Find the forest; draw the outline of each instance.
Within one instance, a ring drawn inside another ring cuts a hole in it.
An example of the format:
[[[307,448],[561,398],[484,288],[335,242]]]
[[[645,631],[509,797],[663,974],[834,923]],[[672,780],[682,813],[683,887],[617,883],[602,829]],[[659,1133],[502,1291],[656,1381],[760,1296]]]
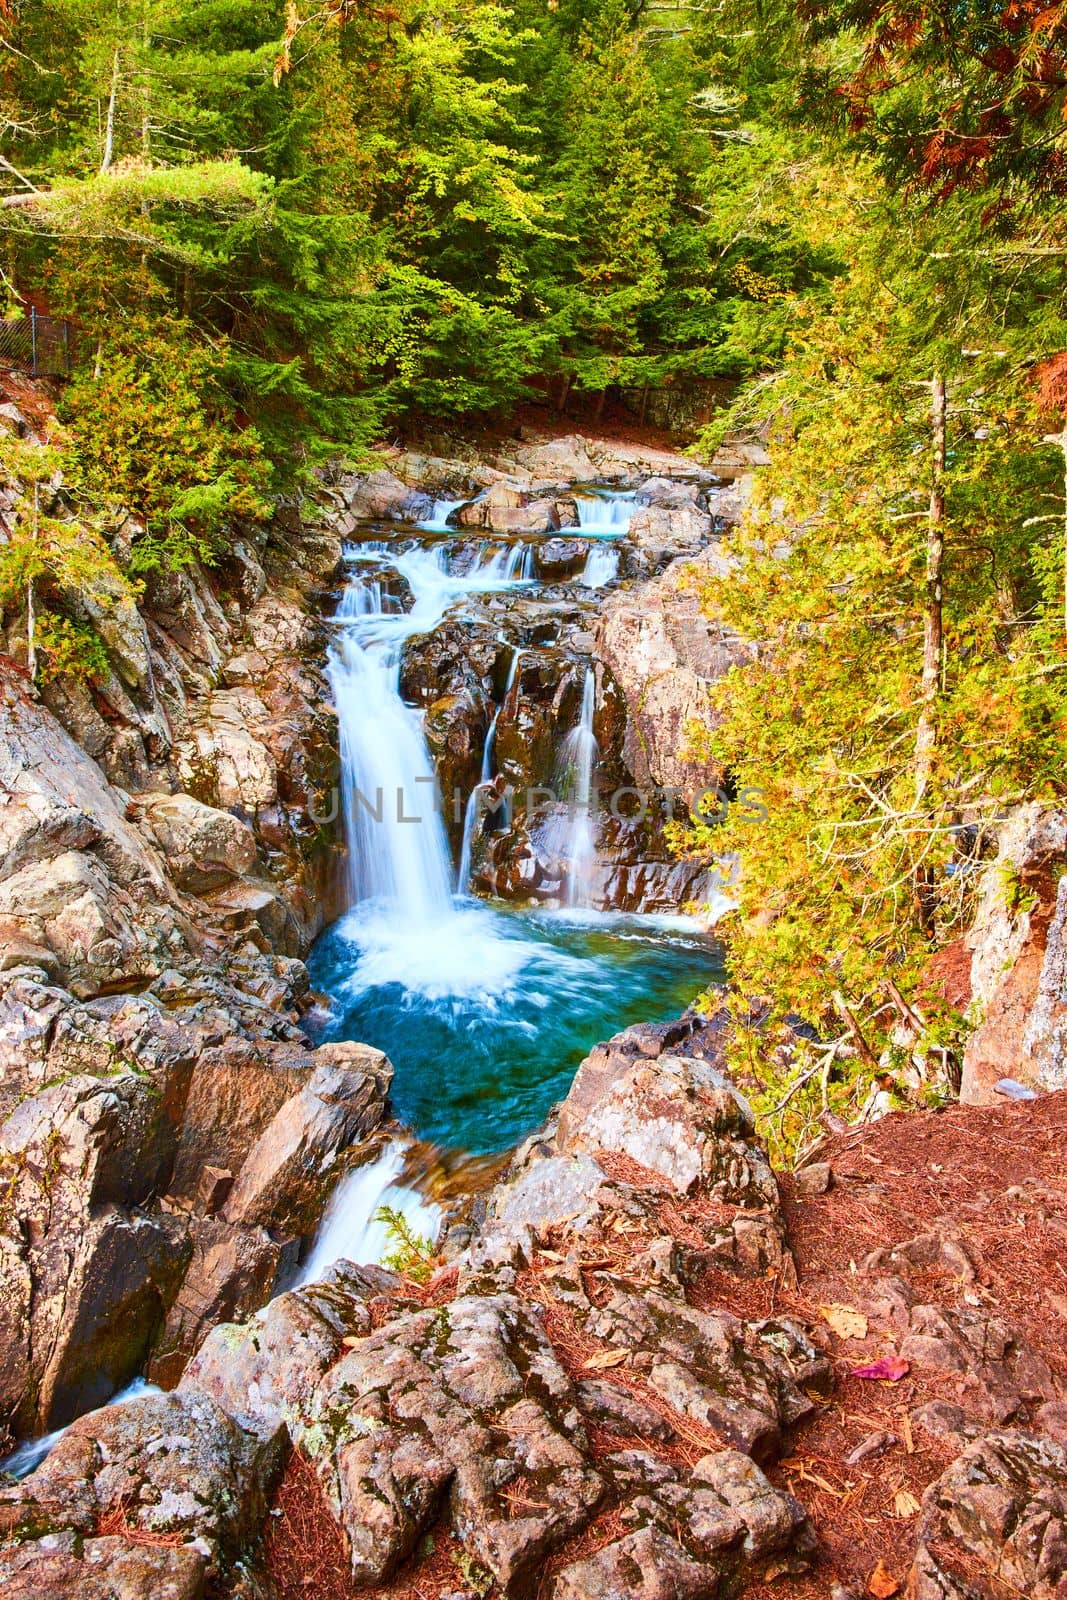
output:
[[[724,678],[690,739],[720,763],[732,786],[762,789],[768,818],[757,830],[729,818],[678,829],[677,849],[714,858],[743,850],[742,902],[727,953],[735,986],[813,1024],[859,1016],[873,1060],[888,1036],[886,973],[934,1045],[953,1051],[964,1020],[922,987],[929,956],[969,919],[974,871],[1006,806],[1063,795],[1067,664],[1067,285],[1066,6],[1031,0],[895,5],[889,0],[726,0],[689,6],[614,0],[406,0],[285,6],[229,0],[2,0],[0,263],[4,314],[69,317],[76,329],[75,368],[47,446],[4,438],[3,467],[31,486],[62,480],[82,511],[76,537],[37,494],[0,553],[0,600],[33,611],[36,672],[91,675],[100,665],[100,642],[63,600],[73,586],[135,595],[146,574],[219,557],[236,519],[265,518],[273,501],[338,457],[358,467],[374,442],[417,426],[504,423],[522,401],[591,418],[608,402],[642,416],[651,399],[710,381],[728,398],[691,447],[706,460],[727,432],[765,439],[771,458],[723,575],[701,594],[706,612],[761,642],[757,666]],[[119,504],[136,513],[135,535],[117,546],[108,529]]]

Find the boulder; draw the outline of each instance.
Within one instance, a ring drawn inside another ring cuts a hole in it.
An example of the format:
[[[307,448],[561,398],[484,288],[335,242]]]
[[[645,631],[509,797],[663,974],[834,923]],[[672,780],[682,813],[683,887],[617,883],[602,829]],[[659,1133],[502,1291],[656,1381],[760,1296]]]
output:
[[[686,509],[692,507],[700,508],[700,491],[696,484],[665,477],[656,477],[645,480],[638,488],[635,495],[636,505],[671,510]]]
[[[268,1442],[283,1424],[292,1432],[298,1430],[308,1415],[315,1389],[355,1337],[366,1337],[371,1331],[370,1301],[396,1288],[400,1279],[386,1269],[341,1263],[327,1281],[279,1295],[244,1325],[224,1324],[214,1327],[185,1371],[180,1388],[204,1391],[245,1430]]]
[[[24,1101],[0,1128],[0,1162],[8,1182],[0,1243],[0,1353],[4,1375],[0,1403],[24,1431],[45,1430],[65,1423],[87,1406],[101,1403],[138,1371],[176,1289],[187,1258],[184,1224],[177,1218],[146,1215],[135,1209],[166,1183],[173,1151],[173,1133],[151,1084],[132,1073],[101,1079],[75,1076]]]
[[[426,494],[412,489],[388,469],[382,468],[372,473],[361,475],[344,483],[343,490],[346,505],[351,515],[360,521],[371,521],[384,519],[417,521],[428,517],[432,509],[432,498]]]
[[[205,1394],[190,1390],[172,1394],[151,1394],[86,1415],[73,1424],[35,1472],[11,1489],[0,1489],[0,1529],[19,1539],[66,1531],[92,1536],[109,1515],[124,1517],[130,1528],[145,1535],[179,1535],[186,1545],[195,1546],[212,1566],[225,1568],[246,1551],[266,1514],[267,1498],[284,1460],[281,1436],[264,1441],[246,1433]]]
[[[698,1059],[664,1056],[653,1062],[612,1055],[608,1047],[599,1047],[581,1066],[574,1087],[561,1108],[558,1141],[561,1149],[576,1152],[615,1151],[662,1175],[683,1194],[699,1182],[730,1203],[776,1206],[777,1186],[764,1156],[750,1141],[754,1128],[753,1112],[730,1079],[716,1068]],[[624,1071],[608,1078],[613,1062],[625,1063]]]
[[[992,1432],[971,1445],[926,1492],[923,1501],[918,1550],[911,1586],[917,1600],[976,1600],[1002,1586],[1031,1600],[1061,1600],[1067,1589],[1067,1452],[1062,1445],[1020,1431]]]
[[[749,1458],[736,1451],[726,1450],[703,1457],[689,1472],[636,1450],[607,1457],[616,1491],[626,1494],[620,1520],[636,1529],[561,1570],[551,1589],[551,1600],[605,1600],[616,1595],[631,1600],[712,1600],[764,1578],[805,1572],[816,1544],[802,1505],[791,1495],[775,1488]]]
[[[580,1315],[585,1333],[605,1346],[627,1352],[629,1363],[647,1374],[648,1385],[676,1410],[715,1430],[731,1445],[761,1463],[774,1459],[781,1449],[783,1430],[813,1413],[812,1392],[827,1392],[832,1382],[830,1368],[799,1324],[788,1318],[746,1324],[725,1312],[714,1314],[697,1310],[675,1296],[648,1289],[636,1292],[627,1281],[606,1272],[597,1278],[604,1298]],[[578,1306],[584,1291],[576,1284]]]
[[[175,1549],[129,1544],[122,1535],[81,1539],[72,1534],[58,1534],[0,1549],[0,1585],[6,1600],[205,1600],[207,1561],[200,1550],[188,1546]]]
[[[701,612],[697,588],[690,584],[689,574],[699,579],[699,565],[680,560],[673,562],[661,578],[635,591],[617,590],[603,602],[595,652],[612,673],[626,699],[627,721],[620,754],[639,789],[660,785],[679,790],[689,802],[705,788],[714,788],[719,776],[714,763],[687,749],[690,724],[699,719],[706,725],[709,716],[708,687],[733,667],[751,659],[755,649],[722,625],[710,622]]]
[[[548,539],[537,545],[535,558],[539,577],[551,583],[573,577],[583,570],[590,551],[593,547],[591,541],[578,538],[559,537]]]
[[[314,1055],[315,1067],[305,1086],[279,1109],[245,1160],[224,1208],[224,1220],[246,1226],[266,1226],[280,1233],[301,1234],[311,1231],[321,1215],[330,1189],[340,1173],[338,1155],[374,1129],[381,1120],[393,1068],[382,1052],[356,1044],[323,1045]]]
[[[179,887],[199,895],[252,871],[256,859],[256,843],[251,828],[244,822],[222,810],[206,805],[187,794],[144,797],[144,804],[150,825],[167,859],[169,872]]]
[[[572,1387],[532,1311],[512,1295],[460,1297],[449,1305],[404,1316],[356,1344],[319,1384],[300,1443],[316,1463],[329,1502],[340,1517],[348,1540],[354,1582],[363,1586],[384,1581],[412,1549],[446,1494],[453,1528],[469,1557],[487,1570],[504,1590],[531,1579],[547,1555],[585,1526],[602,1494],[603,1482],[586,1457],[587,1446]]]

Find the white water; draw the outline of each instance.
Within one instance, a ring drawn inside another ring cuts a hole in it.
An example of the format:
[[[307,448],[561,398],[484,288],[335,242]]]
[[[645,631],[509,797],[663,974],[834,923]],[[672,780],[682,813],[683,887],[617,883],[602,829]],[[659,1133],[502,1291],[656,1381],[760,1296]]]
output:
[[[0,1460],[0,1472],[7,1473],[18,1480],[25,1477],[39,1466],[69,1429],[64,1427],[38,1438],[25,1441],[7,1456]],[[158,1386],[150,1383],[142,1377],[137,1377],[106,1402],[106,1407],[119,1406],[145,1395],[163,1392]]]
[[[566,809],[553,826],[553,841],[565,863],[566,881],[565,902],[568,907],[582,907],[588,903],[591,876],[596,860],[593,818],[591,812],[592,780],[599,749],[593,730],[595,703],[595,679],[593,668],[586,670],[579,723],[564,738],[557,764],[558,791],[566,797]]]
[[[380,1264],[396,1245],[379,1213],[386,1206],[401,1215],[414,1234],[434,1244],[442,1223],[441,1209],[412,1189],[398,1184],[404,1165],[404,1146],[392,1140],[377,1159],[350,1173],[338,1186],[321,1221],[314,1245],[297,1281],[300,1285],[317,1282],[335,1262],[345,1260],[361,1265]]]
[[[339,722],[342,804],[347,851],[348,889],[353,906],[340,928],[353,947],[353,966],[345,988],[351,994],[377,986],[402,985],[407,996],[439,1001],[451,997],[494,999],[513,979],[531,954],[524,943],[502,935],[500,921],[487,911],[455,900],[448,842],[435,791],[434,769],[418,712],[405,706],[399,691],[400,658],[407,638],[433,631],[453,601],[467,594],[508,591],[527,581],[518,575],[529,557],[528,546],[504,545],[465,576],[449,572],[447,549],[410,547],[392,562],[409,584],[414,603],[407,613],[384,608],[392,602],[375,581],[355,581],[347,587],[338,608],[328,670]]]
[[[419,528],[428,532],[454,532],[448,519],[454,513],[470,502],[466,499],[454,500],[435,500],[430,518],[418,524]]]
[[[583,586],[593,588],[601,587],[614,580],[618,576],[619,558],[618,550],[605,542],[591,548],[579,581]]]
[[[604,538],[618,538],[623,536],[629,528],[635,502],[635,495],[631,492],[603,490],[593,494],[575,496],[578,520],[574,528],[560,530],[564,532],[580,531],[585,537]]]

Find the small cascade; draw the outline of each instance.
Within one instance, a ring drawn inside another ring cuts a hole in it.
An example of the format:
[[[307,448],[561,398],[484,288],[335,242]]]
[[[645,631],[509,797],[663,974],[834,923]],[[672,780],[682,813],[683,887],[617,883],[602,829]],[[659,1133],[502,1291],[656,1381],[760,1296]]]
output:
[[[378,1158],[348,1174],[339,1184],[322,1219],[310,1253],[300,1273],[299,1284],[316,1283],[337,1261],[346,1260],[360,1265],[381,1264],[393,1244],[387,1226],[378,1213],[386,1206],[401,1215],[414,1234],[435,1243],[440,1230],[442,1215],[439,1207],[399,1181],[404,1170],[405,1148],[396,1139],[385,1146]]]
[[[401,645],[411,627],[410,616],[383,613],[379,583],[348,585],[335,616],[337,631],[327,667],[338,717],[349,893],[354,901],[374,899],[403,910],[411,918],[431,922],[447,916],[452,899],[447,841],[442,820],[433,803],[433,766],[420,726],[400,697],[398,685]]]
[[[469,496],[467,499],[453,500],[435,500],[430,517],[417,525],[420,529],[427,532],[450,532],[454,531],[449,520],[453,514],[469,503]]]
[[[592,588],[603,587],[617,578],[619,566],[619,551],[610,544],[603,543],[593,546],[589,551],[585,565],[579,581],[582,586]]]
[[[592,781],[599,750],[593,730],[595,703],[595,675],[591,666],[586,671],[579,724],[566,736],[561,750],[558,770],[567,801],[562,853],[566,863],[566,904],[572,908],[588,905],[591,877],[596,858],[593,821],[591,813]]]
[[[578,519],[575,528],[561,531],[580,532],[588,538],[621,538],[628,531],[635,504],[635,493],[603,490],[592,494],[574,495]]]

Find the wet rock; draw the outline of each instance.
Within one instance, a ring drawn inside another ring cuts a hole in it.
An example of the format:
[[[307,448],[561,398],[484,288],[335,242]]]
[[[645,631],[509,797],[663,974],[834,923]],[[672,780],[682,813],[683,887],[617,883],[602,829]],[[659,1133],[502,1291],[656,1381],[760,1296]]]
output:
[[[403,1317],[355,1346],[320,1383],[301,1444],[315,1459],[330,1503],[338,1510],[348,1539],[354,1579],[363,1585],[384,1580],[411,1549],[446,1491],[453,1528],[470,1556],[489,1571],[505,1590],[533,1573],[545,1556],[585,1525],[602,1493],[602,1482],[587,1460],[584,1436],[572,1389],[534,1315],[512,1295],[461,1298],[444,1307]]]
[[[173,1549],[132,1546],[122,1537],[101,1537],[79,1540],[71,1536],[51,1535],[0,1550],[0,1584],[6,1600],[101,1600],[204,1600],[207,1562],[201,1551],[190,1547]]]
[[[1067,1450],[1053,1442],[1022,1432],[994,1432],[972,1444],[925,1493],[913,1583],[919,1600],[941,1600],[942,1596],[984,1594],[984,1584],[999,1582],[1034,1600],[1061,1600],[1067,1586]],[[954,1555],[968,1577],[957,1584]],[[981,1575],[975,1588],[969,1582],[977,1562]]]
[[[536,559],[538,575],[548,581],[554,582],[574,576],[582,571],[592,546],[590,541],[577,538],[555,538],[546,540],[536,547]]]
[[[225,1220],[247,1226],[268,1226],[277,1231],[299,1234],[309,1231],[323,1212],[326,1195],[338,1175],[338,1154],[372,1131],[382,1119],[386,1093],[392,1077],[392,1066],[380,1051],[353,1043],[322,1046],[313,1059],[317,1063],[304,1088],[281,1107],[246,1158],[224,1209]]]
[[[0,1528],[10,1537],[25,1539],[66,1530],[92,1536],[107,1513],[124,1513],[129,1525],[146,1533],[180,1534],[213,1564],[225,1565],[242,1553],[256,1532],[266,1511],[266,1500],[284,1459],[280,1437],[264,1442],[242,1431],[207,1395],[188,1391],[178,1394],[152,1394],[84,1416],[74,1423],[37,1470],[15,1487],[0,1490]]]
[[[248,825],[228,813],[206,805],[185,794],[145,797],[144,804],[150,824],[167,859],[169,871],[179,887],[200,895],[250,871],[256,860],[255,837]]]

